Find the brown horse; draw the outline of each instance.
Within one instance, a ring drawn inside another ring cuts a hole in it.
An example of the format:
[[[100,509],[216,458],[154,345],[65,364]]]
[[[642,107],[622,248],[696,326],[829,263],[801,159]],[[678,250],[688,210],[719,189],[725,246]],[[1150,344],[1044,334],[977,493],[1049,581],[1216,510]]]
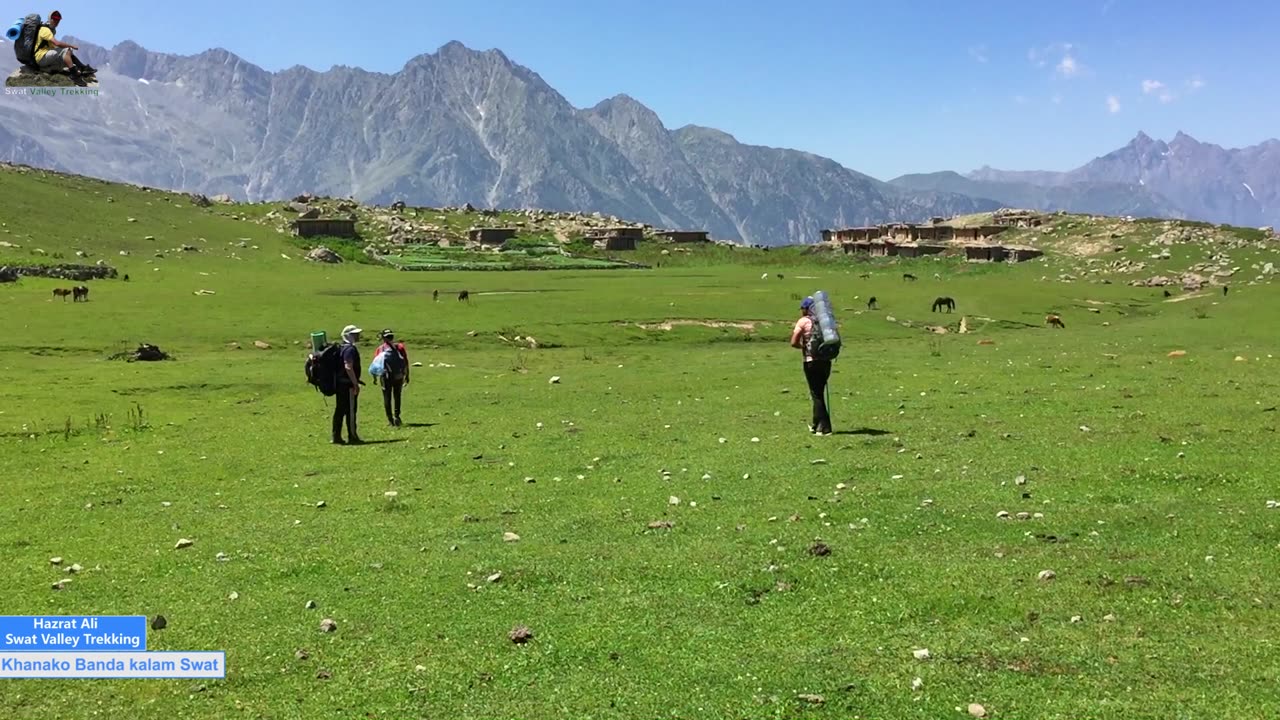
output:
[[[71,289],[61,288],[56,288],[52,291],[54,297],[61,297],[65,301],[68,296],[72,296],[73,292]]]
[[[1046,324],[1065,330],[1065,326],[1059,316],[1054,314],[1051,314],[1046,317]]]
[[[463,289],[458,295],[458,301],[463,302],[461,301],[469,302],[469,291]]]

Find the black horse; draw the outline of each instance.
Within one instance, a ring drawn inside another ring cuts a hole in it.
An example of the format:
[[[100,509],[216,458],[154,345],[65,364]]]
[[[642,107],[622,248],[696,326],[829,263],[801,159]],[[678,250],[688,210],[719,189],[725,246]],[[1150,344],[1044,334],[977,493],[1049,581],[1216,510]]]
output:
[[[915,281],[918,279],[915,275],[908,273],[903,273],[903,281]]]
[[[932,312],[938,312],[940,308],[945,307],[948,313],[952,312],[955,308],[956,303],[951,297],[938,297],[934,302],[932,306]]]
[[[877,309],[877,297],[873,296],[869,298],[867,305],[868,310],[873,310]]]

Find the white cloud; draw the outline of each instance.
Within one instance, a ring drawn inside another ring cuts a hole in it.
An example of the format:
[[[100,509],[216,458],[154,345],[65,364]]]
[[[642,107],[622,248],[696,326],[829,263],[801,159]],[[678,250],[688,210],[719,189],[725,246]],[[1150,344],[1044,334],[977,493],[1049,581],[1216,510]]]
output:
[[[1081,67],[1077,60],[1070,54],[1065,54],[1056,67],[1056,71],[1061,75],[1068,78],[1076,76],[1080,72]]]
[[[1202,89],[1206,84],[1204,80],[1199,77],[1201,76],[1195,75],[1186,83],[1192,92]]]
[[[1143,94],[1156,96],[1160,102],[1165,104],[1173,102],[1177,97],[1163,82],[1156,80],[1142,80],[1142,87]]]
[[[1119,100],[1113,95],[1107,96],[1106,103],[1108,112],[1115,115],[1121,111],[1121,106]]]
[[[1062,95],[1055,93],[1051,98],[1051,102],[1056,105],[1062,104],[1063,99]]]
[[[986,45],[979,45],[968,48],[968,51],[971,57],[978,62],[984,64],[988,62],[987,49]]]

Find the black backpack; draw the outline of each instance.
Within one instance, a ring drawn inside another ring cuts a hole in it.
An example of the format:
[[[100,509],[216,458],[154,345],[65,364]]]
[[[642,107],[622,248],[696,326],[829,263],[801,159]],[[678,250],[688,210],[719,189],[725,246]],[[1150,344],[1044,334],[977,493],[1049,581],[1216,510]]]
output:
[[[312,385],[325,396],[334,396],[338,389],[338,377],[342,367],[340,347],[334,343],[329,343],[322,347],[320,351],[309,354],[304,367],[307,382]]]
[[[821,328],[816,317],[811,317],[812,327],[806,348],[806,353],[815,359],[822,360],[833,360],[838,357],[840,350],[840,345],[836,344],[824,344]]]
[[[385,343],[380,350],[384,355],[383,365],[384,369],[384,376],[394,381],[402,380],[406,373],[407,363],[407,359],[400,349],[399,344]],[[390,348],[391,352],[386,352],[386,348]]]
[[[23,19],[19,36],[14,42],[15,57],[19,63],[32,69],[38,69],[35,53],[40,29],[46,26],[43,22],[42,17],[38,14],[33,13],[28,15]]]

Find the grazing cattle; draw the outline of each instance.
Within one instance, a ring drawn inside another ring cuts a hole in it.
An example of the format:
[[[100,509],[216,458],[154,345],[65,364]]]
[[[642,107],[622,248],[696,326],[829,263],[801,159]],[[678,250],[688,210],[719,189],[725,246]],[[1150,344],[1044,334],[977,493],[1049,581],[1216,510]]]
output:
[[[56,288],[52,291],[54,297],[61,297],[65,301],[67,297],[72,295],[72,290],[65,288]]]
[[[784,275],[781,273],[777,273],[777,278],[780,279],[784,279]]]
[[[130,278],[128,274],[125,274],[122,281],[129,282]]]
[[[915,281],[918,279],[915,275],[908,273],[903,273],[903,281]]]
[[[439,290],[437,289],[433,291],[433,301],[438,302],[439,296]]]
[[[469,291],[463,289],[458,295],[458,301],[463,302],[469,302]]]
[[[1223,288],[1223,294],[1224,298],[1228,293],[1229,287],[1224,285]]]
[[[945,307],[949,313],[954,311],[956,303],[951,297],[937,297],[932,306],[932,312],[938,312],[940,308]]]
[[[871,273],[867,272],[863,272],[858,276],[863,279],[867,279],[871,278]]]
[[[72,289],[73,295],[73,301],[88,301],[89,289],[87,286],[77,286]]]
[[[873,310],[877,309],[877,297],[873,296],[869,298],[867,305],[868,310]]]
[[[1049,314],[1045,320],[1046,324],[1062,329],[1065,329],[1065,325],[1057,314]]]
[[[1163,294],[1166,299],[1167,298],[1172,297],[1172,293],[1168,290],[1167,289],[1163,291]]]

